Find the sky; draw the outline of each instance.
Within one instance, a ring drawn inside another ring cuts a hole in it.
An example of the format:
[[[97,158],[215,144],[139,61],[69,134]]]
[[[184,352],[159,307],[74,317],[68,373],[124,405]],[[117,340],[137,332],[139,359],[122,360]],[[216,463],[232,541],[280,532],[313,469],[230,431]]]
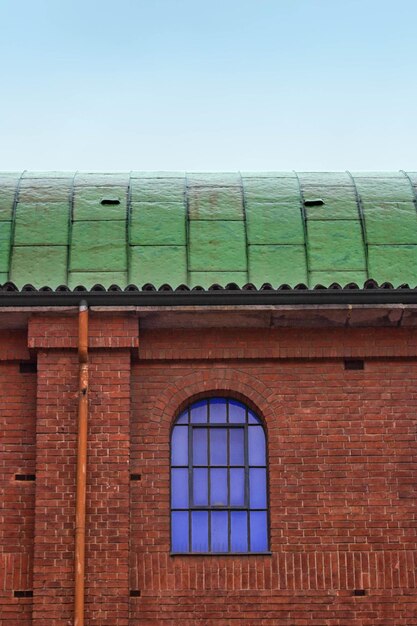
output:
[[[9,0],[0,0],[0,170],[71,170],[100,171],[155,170],[221,171],[298,170],[417,170],[417,82],[415,76],[417,56],[417,2],[413,0],[249,0]]]

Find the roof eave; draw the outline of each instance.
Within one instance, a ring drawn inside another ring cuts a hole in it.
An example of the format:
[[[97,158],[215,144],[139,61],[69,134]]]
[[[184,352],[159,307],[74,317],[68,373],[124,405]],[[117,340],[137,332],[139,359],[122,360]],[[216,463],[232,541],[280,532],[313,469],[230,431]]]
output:
[[[0,287],[0,307],[64,307],[75,306],[82,300],[86,300],[89,306],[144,307],[170,307],[255,306],[259,307],[312,305],[317,306],[340,305],[391,305],[396,304],[413,305],[417,304],[417,289],[412,289],[407,286],[395,288],[388,284],[380,287],[370,283],[363,288],[353,285],[343,288],[337,284],[327,288],[318,287],[309,289],[302,285],[292,288],[284,286],[274,290],[270,285],[265,285],[259,290],[252,286],[225,288],[214,286],[207,290],[200,288],[191,289],[179,287],[176,291],[166,285],[157,290],[152,285],[146,285],[141,289],[131,285],[123,290],[115,286],[105,289],[99,285],[90,290],[79,288],[71,291],[66,287],[61,287],[55,290],[45,287],[38,290],[31,286],[26,286],[19,290],[13,285],[9,283]]]

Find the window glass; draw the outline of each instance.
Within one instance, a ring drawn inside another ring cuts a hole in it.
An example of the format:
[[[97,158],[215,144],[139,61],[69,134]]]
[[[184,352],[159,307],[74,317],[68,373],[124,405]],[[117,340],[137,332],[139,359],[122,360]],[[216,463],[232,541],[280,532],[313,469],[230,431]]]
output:
[[[227,401],[222,398],[215,398],[210,400],[209,405],[209,418],[211,423],[225,423],[227,419]]]
[[[203,506],[208,504],[208,469],[204,468],[195,468],[192,473],[193,479],[193,493],[194,505],[199,506]]]
[[[187,426],[176,426],[173,430],[172,434],[171,457],[171,462],[172,466],[184,465],[184,466],[188,465],[188,444],[189,432]]]
[[[212,543],[211,547],[213,552],[229,552],[228,537],[228,511],[212,511],[211,513],[211,535]]]
[[[249,454],[249,465],[265,465],[265,437],[264,432],[262,426],[248,426]]]
[[[173,553],[219,554],[226,553],[259,553],[268,552],[267,475],[265,431],[259,418],[243,404],[238,401],[220,397],[197,401],[184,410],[174,424],[171,437],[171,544]]]
[[[189,513],[181,511],[173,511],[171,518],[172,547],[172,550],[176,552],[189,552]]]
[[[207,408],[208,404],[206,400],[200,401],[193,404],[190,408],[190,421],[193,423],[202,423],[207,422],[208,417],[208,413]]]
[[[192,511],[191,515],[192,525],[191,531],[192,539],[192,552],[208,552],[208,511]]]
[[[171,471],[171,499],[172,507],[177,508],[188,508],[189,504],[188,481],[188,469],[173,468]]]
[[[246,421],[246,417],[247,411],[246,407],[242,404],[236,401],[230,400],[229,403],[229,422],[232,423],[244,424]]]
[[[230,465],[233,466],[237,465],[242,466],[245,464],[244,449],[244,428],[230,428],[229,431],[229,445]]]
[[[208,441],[207,435],[209,431],[205,428],[192,428],[193,454],[193,465],[207,465]]]
[[[214,427],[210,429],[210,461],[211,465],[227,465],[227,429],[223,428],[222,429]]]

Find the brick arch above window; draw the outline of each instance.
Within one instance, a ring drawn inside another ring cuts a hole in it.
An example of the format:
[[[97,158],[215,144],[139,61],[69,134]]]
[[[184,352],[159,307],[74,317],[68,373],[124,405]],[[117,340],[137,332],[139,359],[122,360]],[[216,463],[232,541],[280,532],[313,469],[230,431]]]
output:
[[[170,429],[177,416],[188,404],[203,397],[222,396],[233,398],[244,403],[261,418],[266,429],[267,429],[282,402],[280,398],[277,398],[265,384],[255,377],[232,367],[222,369],[199,371],[185,376],[167,387],[165,391],[153,406],[152,417],[160,423],[163,430]]]

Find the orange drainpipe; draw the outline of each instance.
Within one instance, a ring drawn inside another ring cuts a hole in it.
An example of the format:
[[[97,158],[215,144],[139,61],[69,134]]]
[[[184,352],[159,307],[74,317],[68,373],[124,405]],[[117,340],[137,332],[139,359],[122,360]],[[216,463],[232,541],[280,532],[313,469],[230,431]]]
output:
[[[87,449],[88,398],[88,306],[85,301],[81,301],[79,306],[78,329],[79,392],[78,419],[77,451],[76,498],[75,543],[75,581],[74,626],[84,626],[84,599],[85,577],[85,531],[86,509],[86,483]]]

